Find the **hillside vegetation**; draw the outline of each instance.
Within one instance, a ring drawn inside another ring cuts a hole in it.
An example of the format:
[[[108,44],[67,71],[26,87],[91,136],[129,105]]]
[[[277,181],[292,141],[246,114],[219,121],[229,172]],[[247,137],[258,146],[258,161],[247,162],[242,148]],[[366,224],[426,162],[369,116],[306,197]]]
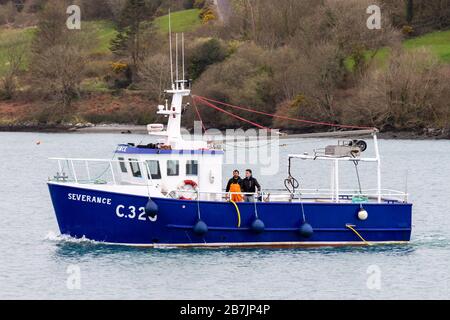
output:
[[[11,45],[17,45],[18,39],[28,46],[31,44],[36,30],[34,27],[24,28],[14,28],[0,27],[0,76],[4,73],[7,68],[7,52]],[[95,46],[92,50],[92,54],[110,54],[111,41],[116,37],[117,33],[113,22],[106,20],[93,20],[82,22],[82,28],[93,33],[97,41]],[[172,28],[173,32],[190,32],[201,26],[200,13],[200,9],[191,9],[172,13]],[[169,18],[167,14],[154,20],[155,25],[160,31],[164,33],[168,31]],[[26,62],[22,67],[26,70]]]
[[[356,125],[375,126],[385,131],[437,132],[443,135],[450,127],[450,0],[347,0],[343,1],[321,0],[229,0],[233,11],[225,24],[218,20],[213,0],[75,0],[82,7],[82,30],[67,30],[66,25],[68,0],[25,0],[19,9],[12,0],[0,0],[0,123],[36,123],[42,125],[93,122],[144,123],[161,120],[154,117],[154,109],[148,107],[165,101],[164,89],[170,86],[168,47],[169,9],[171,9],[172,31],[186,33],[186,71],[194,83],[194,93],[231,104],[250,107],[263,112],[298,118]],[[299,132],[325,129],[315,126],[308,126],[233,110],[236,114],[264,126]],[[249,126],[200,104],[200,112],[207,127],[223,128]],[[381,30],[368,30],[367,25],[367,7],[375,3],[382,8],[383,21]],[[190,109],[185,117],[185,125],[189,127],[198,115]]]

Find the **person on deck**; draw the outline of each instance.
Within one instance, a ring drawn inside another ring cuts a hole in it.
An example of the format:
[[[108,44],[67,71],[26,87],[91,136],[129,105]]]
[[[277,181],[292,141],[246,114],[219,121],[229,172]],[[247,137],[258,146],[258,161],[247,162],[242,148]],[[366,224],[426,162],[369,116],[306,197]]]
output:
[[[240,172],[238,170],[234,170],[233,175],[233,176],[229,181],[226,188],[226,192],[228,193],[228,192],[232,193],[231,198],[232,201],[237,202],[242,202],[244,197],[240,194],[242,190],[242,180],[240,176]]]
[[[242,191],[244,194],[244,201],[249,202],[254,202],[255,200],[255,194],[260,191],[261,191],[261,187],[258,181],[253,176],[252,170],[248,169],[246,171],[246,177],[242,182]]]

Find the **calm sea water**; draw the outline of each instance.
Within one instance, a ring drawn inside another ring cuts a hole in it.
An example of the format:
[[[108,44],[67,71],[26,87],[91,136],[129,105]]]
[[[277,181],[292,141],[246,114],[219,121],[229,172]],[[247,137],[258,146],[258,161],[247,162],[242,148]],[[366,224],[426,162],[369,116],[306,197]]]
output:
[[[5,299],[321,299],[413,299],[450,298],[450,145],[447,141],[380,141],[383,157],[383,180],[385,187],[408,191],[415,206],[413,240],[410,245],[364,248],[273,250],[164,250],[111,247],[86,241],[77,241],[60,237],[45,181],[56,172],[55,164],[46,159],[53,156],[70,157],[111,158],[116,143],[141,141],[142,136],[129,136],[106,134],[68,134],[0,133],[1,158],[0,169],[0,298]],[[280,167],[273,176],[263,176],[256,170],[259,179],[266,187],[280,187],[286,175],[286,158],[289,153],[309,151],[316,147],[322,147],[331,141],[296,140],[283,141],[279,161]],[[302,162],[296,164],[295,174],[301,177],[305,187],[319,185],[327,187],[329,175],[325,164]],[[68,289],[67,281],[74,266],[80,270],[80,290]],[[361,167],[362,187],[369,187],[374,178],[373,166]],[[357,188],[353,167],[343,169],[344,184],[351,188]],[[236,165],[226,165],[226,172],[233,169]],[[241,164],[236,166],[244,170],[249,165]],[[378,273],[369,275],[374,270]]]

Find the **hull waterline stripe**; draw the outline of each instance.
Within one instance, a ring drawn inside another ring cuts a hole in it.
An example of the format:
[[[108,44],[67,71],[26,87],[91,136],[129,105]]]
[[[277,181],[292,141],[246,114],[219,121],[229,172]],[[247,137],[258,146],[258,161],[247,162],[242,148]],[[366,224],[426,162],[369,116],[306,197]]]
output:
[[[323,247],[336,247],[355,246],[353,247],[368,246],[363,242],[359,241],[357,242],[279,242],[243,243],[214,243],[180,244],[132,244],[120,243],[98,242],[96,244],[104,245],[149,248],[226,248],[282,248]],[[408,241],[381,241],[379,242],[371,242],[372,246],[395,245],[405,245],[411,243]]]

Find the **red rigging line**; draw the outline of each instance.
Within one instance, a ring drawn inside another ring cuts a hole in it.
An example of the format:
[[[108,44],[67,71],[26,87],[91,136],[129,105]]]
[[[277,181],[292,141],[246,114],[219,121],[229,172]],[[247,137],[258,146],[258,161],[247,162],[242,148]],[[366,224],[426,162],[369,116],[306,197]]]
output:
[[[192,97],[194,101],[196,100],[207,106],[226,114],[241,121],[245,122],[254,126],[258,128],[263,129],[270,131],[274,131],[273,130],[269,128],[241,117],[223,109],[218,107],[205,99],[202,97],[196,96],[192,96]]]
[[[335,124],[326,122],[313,121],[309,120],[294,118],[272,114],[248,108],[241,107],[225,103],[211,99],[203,97],[197,96],[193,96],[194,99],[198,99],[203,102],[208,102],[212,105],[211,103],[215,103],[232,108],[239,110],[267,116],[286,120],[299,122],[308,124],[325,126],[341,128],[348,129],[371,129],[369,130],[376,129],[373,127],[348,125]],[[219,107],[213,106],[217,108]]]
[[[196,101],[197,100],[193,97],[192,99],[195,109],[197,116],[202,125],[204,131],[206,132],[207,130],[205,125],[202,119],[202,117],[198,108]]]

